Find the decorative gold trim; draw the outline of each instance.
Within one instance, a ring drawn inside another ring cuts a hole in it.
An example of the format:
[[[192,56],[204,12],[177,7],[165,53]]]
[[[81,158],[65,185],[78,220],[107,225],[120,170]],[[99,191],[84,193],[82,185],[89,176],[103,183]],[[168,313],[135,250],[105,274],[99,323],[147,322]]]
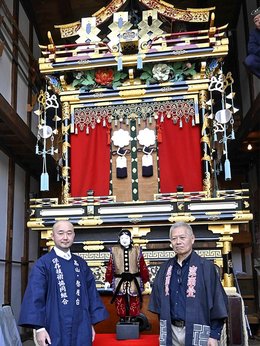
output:
[[[201,137],[201,142],[205,143],[209,146],[207,147],[210,147],[210,140],[208,135],[205,135]],[[204,155],[204,160],[206,156],[207,155]],[[210,158],[210,156],[208,155],[209,160]]]
[[[125,0],[112,0],[108,5],[108,6],[102,8],[96,12],[91,16],[96,17],[96,24],[97,26],[101,24],[113,15],[113,13],[118,11],[122,5],[127,1]]]
[[[223,259],[221,258],[215,258],[214,260],[214,264],[215,264],[220,267],[223,268]]]
[[[130,90],[120,91],[119,94],[120,97],[125,97],[134,96],[138,97],[142,96],[146,94],[146,90],[144,89],[133,89],[135,90]]]
[[[61,38],[65,38],[74,36],[78,34],[79,33],[77,33],[81,26],[81,22],[79,21],[77,21],[77,22],[65,24],[59,25],[54,25],[54,28],[59,29],[60,31]]]
[[[86,245],[91,245],[89,246],[94,245],[102,245],[105,243],[103,241],[89,240],[88,241],[84,241],[83,244]]]
[[[193,216],[189,215],[180,215],[172,214],[170,218],[169,217],[168,221],[173,223],[176,222],[192,222],[196,220],[197,219]]]
[[[252,213],[242,214],[236,213],[233,219],[235,221],[249,221],[253,220],[253,215]]]
[[[210,12],[216,8],[214,7],[207,8],[201,9],[192,9],[190,8],[186,10],[180,9],[175,8],[173,5],[169,4],[168,3],[161,0],[139,0],[142,4],[151,9],[157,10],[160,14],[172,19],[181,21],[198,22],[208,22],[209,20]]]
[[[139,214],[130,214],[132,215],[128,215],[129,220],[130,219],[134,219],[137,218],[138,219],[143,217],[143,215]]]
[[[88,265],[91,267],[99,267],[104,266],[104,262],[90,261],[88,261]]]
[[[135,239],[133,242],[135,243],[133,244],[140,245],[149,243],[149,240],[145,239]]]
[[[86,251],[99,251],[104,250],[104,246],[102,245],[86,245],[82,248]]]
[[[231,253],[232,249],[232,243],[231,243],[233,239],[232,237],[229,237],[228,240],[226,240],[224,241],[221,239],[223,242],[223,246],[222,253],[223,255],[227,255],[227,254]]]
[[[224,287],[233,287],[234,285],[234,279],[233,274],[230,274],[224,273]]]
[[[204,155],[202,158],[202,160],[206,161],[211,162],[211,157],[209,155],[205,154]]]
[[[211,195],[211,177],[209,172],[205,172],[205,176],[204,174],[205,178],[203,180],[203,189],[206,191],[207,195],[206,197],[209,198]]]
[[[250,203],[247,201],[242,202],[244,203],[244,207],[247,209],[250,207]]]
[[[44,221],[41,219],[37,219],[39,220],[35,220],[29,221],[27,223],[27,227],[30,228],[45,228]]]
[[[68,28],[73,27],[77,25],[79,25],[82,23],[79,21],[76,22],[66,24],[56,25],[54,25],[54,28],[60,29],[63,28]]]
[[[94,218],[88,219],[90,218],[82,218],[82,219],[78,221],[78,224],[82,226],[93,226],[100,225],[104,222],[100,219]]]
[[[239,225],[223,224],[225,225],[213,225],[209,224],[208,227],[208,229],[212,231],[214,233],[219,233],[225,235],[231,235],[235,233],[239,233]]]
[[[51,240],[52,235],[52,231],[50,230],[46,230],[48,231],[41,231],[41,239]]]

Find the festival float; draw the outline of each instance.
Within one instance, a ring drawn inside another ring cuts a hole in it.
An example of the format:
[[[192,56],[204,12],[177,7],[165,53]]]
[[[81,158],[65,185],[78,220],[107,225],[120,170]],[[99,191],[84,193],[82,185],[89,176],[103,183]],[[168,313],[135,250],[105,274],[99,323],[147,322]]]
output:
[[[28,226],[31,230],[41,232],[43,248],[50,248],[53,244],[51,238],[51,227],[56,220],[65,219],[71,221],[75,227],[76,235],[73,251],[83,257],[91,267],[96,278],[97,286],[102,294],[104,286],[104,276],[109,257],[109,248],[117,242],[117,234],[122,227],[130,230],[135,244],[142,246],[144,256],[148,265],[152,282],[161,262],[174,255],[169,246],[168,234],[171,223],[182,221],[192,224],[196,237],[195,250],[202,256],[214,261],[218,267],[225,287],[232,294],[236,292],[232,267],[232,245],[233,235],[239,232],[241,225],[248,224],[251,218],[248,189],[232,190],[221,189],[219,181],[232,181],[232,169],[229,159],[229,144],[235,137],[234,126],[236,119],[234,80],[231,73],[225,70],[225,62],[229,49],[229,42],[226,34],[227,26],[215,27],[215,7],[179,9],[163,1],[155,0],[114,0],[91,16],[69,24],[57,25],[54,29],[59,31],[64,44],[55,45],[51,32],[48,32],[49,45],[40,45],[42,56],[39,60],[39,68],[46,81],[46,86],[38,96],[38,104],[35,113],[38,118],[38,133],[35,153],[42,156],[43,164],[41,183],[44,198],[31,198],[30,203],[30,215]],[[55,157],[61,194],[54,197],[49,189],[48,155]],[[144,300],[144,315],[147,305]]]

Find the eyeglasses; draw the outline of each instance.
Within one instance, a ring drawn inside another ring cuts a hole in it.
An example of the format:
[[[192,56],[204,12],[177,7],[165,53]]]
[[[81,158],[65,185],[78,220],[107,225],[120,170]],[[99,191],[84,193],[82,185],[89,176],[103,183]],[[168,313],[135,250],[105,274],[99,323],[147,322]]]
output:
[[[251,14],[253,16],[258,15],[256,14],[260,14],[260,7],[258,7],[258,8],[252,11]]]
[[[181,269],[177,269],[177,278],[178,284],[182,284],[182,273]]]

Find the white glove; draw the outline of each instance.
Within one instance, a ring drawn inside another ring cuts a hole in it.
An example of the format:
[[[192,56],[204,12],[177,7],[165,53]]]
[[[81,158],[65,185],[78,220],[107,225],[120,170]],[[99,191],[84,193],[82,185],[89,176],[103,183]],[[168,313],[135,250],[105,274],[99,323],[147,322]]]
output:
[[[144,285],[144,291],[142,292],[144,295],[147,294],[151,294],[151,287],[150,282],[146,282]]]
[[[105,282],[104,287],[106,291],[108,288],[110,288],[110,283],[109,282]]]

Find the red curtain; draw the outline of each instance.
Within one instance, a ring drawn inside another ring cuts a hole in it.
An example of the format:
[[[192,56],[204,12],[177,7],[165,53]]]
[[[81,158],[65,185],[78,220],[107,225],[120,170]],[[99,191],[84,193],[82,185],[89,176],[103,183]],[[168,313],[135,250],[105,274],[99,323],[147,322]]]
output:
[[[191,126],[191,120],[187,123],[183,120],[183,126],[181,129],[178,124],[174,125],[171,119],[165,119],[163,123],[160,123],[161,137],[162,142],[158,144],[159,146],[159,157],[160,179],[160,187],[161,193],[165,193],[176,192],[176,185],[182,185],[185,192],[194,191],[202,191],[202,166],[201,155],[200,132],[200,126]]]
[[[110,147],[107,143],[107,128],[100,125],[97,125],[94,130],[91,129],[89,134],[87,134],[83,131],[79,131],[79,134],[71,134],[71,197],[84,197],[89,189],[94,190],[94,196],[104,196],[109,195],[110,164]]]

